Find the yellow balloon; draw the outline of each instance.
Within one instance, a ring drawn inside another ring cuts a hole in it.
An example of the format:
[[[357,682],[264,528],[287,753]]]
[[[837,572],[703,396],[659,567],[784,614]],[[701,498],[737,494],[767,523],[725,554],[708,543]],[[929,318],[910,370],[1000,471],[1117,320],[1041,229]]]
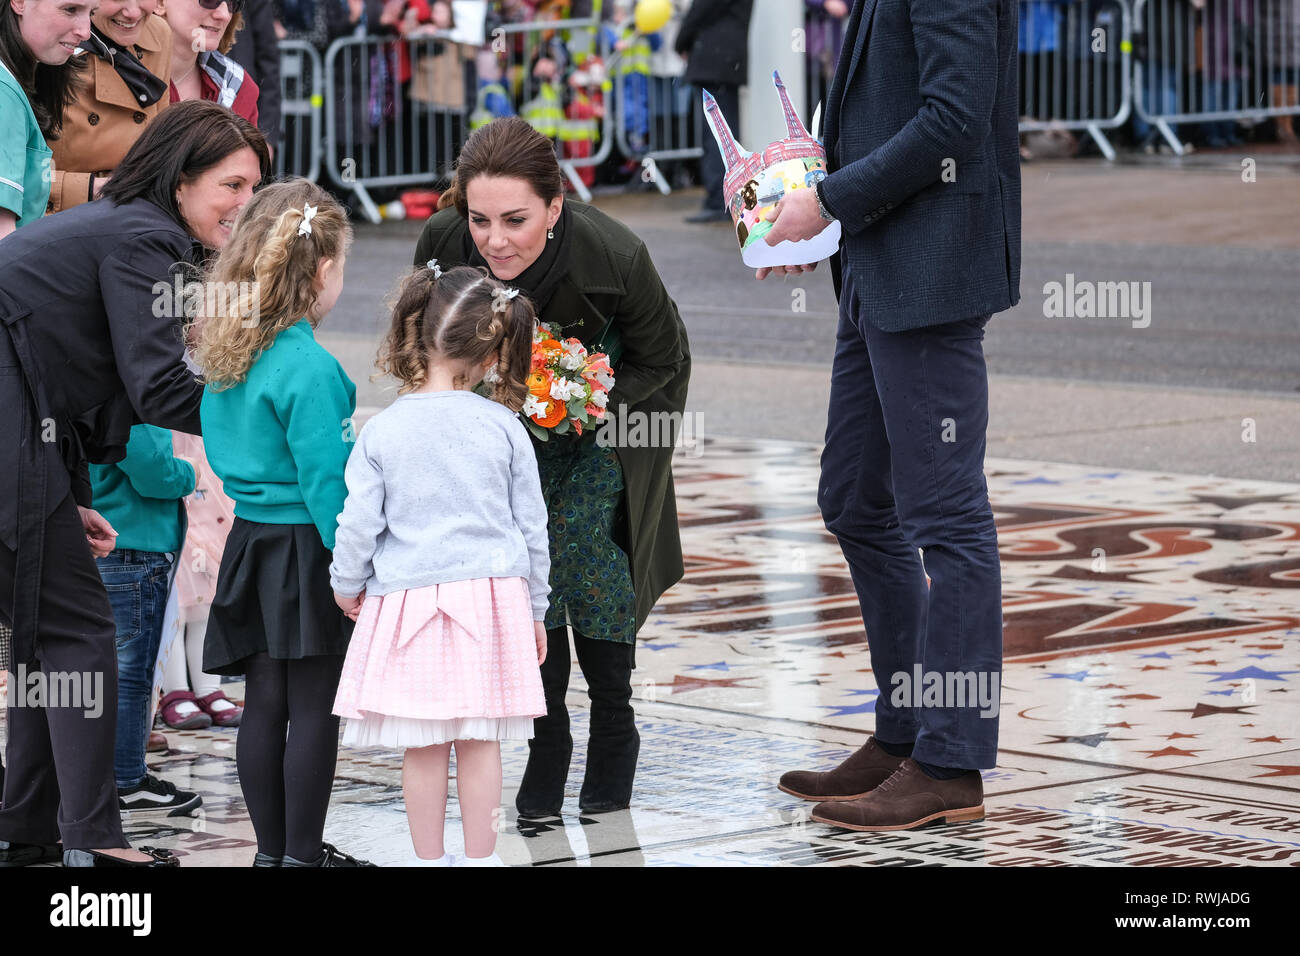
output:
[[[636,28],[638,32],[645,34],[655,33],[663,27],[671,17],[672,9],[669,0],[638,0],[634,14]]]

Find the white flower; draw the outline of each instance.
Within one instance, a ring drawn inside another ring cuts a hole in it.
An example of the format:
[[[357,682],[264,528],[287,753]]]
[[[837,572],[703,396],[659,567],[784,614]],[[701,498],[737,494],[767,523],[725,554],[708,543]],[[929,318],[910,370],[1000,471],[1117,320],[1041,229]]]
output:
[[[546,413],[546,404],[538,399],[535,395],[530,394],[527,398],[521,410],[526,415],[533,418],[544,418]]]
[[[560,367],[569,371],[578,371],[586,364],[586,357],[580,354],[576,354],[566,346],[564,353],[559,360]]]
[[[608,396],[607,393],[592,389],[592,394],[589,399],[589,403],[603,409],[607,407]]]
[[[552,383],[550,390],[550,398],[567,403],[571,398],[582,396],[585,390],[583,383],[557,377]]]

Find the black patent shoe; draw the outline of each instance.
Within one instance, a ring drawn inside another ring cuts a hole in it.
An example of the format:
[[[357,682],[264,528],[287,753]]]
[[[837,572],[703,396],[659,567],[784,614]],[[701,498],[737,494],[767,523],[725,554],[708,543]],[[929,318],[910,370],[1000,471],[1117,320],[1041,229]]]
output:
[[[357,859],[339,850],[331,844],[324,843],[321,855],[315,860],[308,862],[300,861],[288,855],[284,856],[281,864],[283,868],[322,867],[375,867],[376,865],[367,861]]]
[[[47,845],[0,841],[0,868],[9,868],[24,867],[44,863],[59,862],[62,848],[57,844]]]
[[[273,856],[257,851],[252,866],[256,868],[279,867],[283,866],[283,857],[279,856]]]
[[[63,866],[68,867],[136,868],[151,867],[179,867],[179,860],[170,850],[143,846],[136,849],[152,858],[148,862],[127,860],[94,850],[71,849],[63,851]]]

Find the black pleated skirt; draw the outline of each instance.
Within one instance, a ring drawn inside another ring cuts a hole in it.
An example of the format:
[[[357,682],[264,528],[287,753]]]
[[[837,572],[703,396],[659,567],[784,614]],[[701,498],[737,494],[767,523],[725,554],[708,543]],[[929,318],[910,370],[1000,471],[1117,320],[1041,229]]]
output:
[[[243,675],[247,657],[264,652],[274,659],[293,660],[314,656],[346,654],[354,625],[335,604],[328,569],[332,558],[314,524],[266,524],[235,517],[224,549],[204,644],[203,668],[208,674]]]

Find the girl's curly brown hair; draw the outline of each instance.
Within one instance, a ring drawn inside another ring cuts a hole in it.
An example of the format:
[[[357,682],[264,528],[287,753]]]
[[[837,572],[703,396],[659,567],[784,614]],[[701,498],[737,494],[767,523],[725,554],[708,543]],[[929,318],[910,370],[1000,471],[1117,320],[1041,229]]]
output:
[[[532,302],[522,293],[507,298],[508,286],[490,277],[486,269],[463,266],[442,271],[440,278],[432,268],[419,268],[403,281],[393,309],[391,327],[378,355],[377,368],[399,380],[399,393],[411,392],[426,383],[430,357],[463,364],[467,383],[470,371],[499,349],[492,399],[517,412],[525,401],[536,315]]]

